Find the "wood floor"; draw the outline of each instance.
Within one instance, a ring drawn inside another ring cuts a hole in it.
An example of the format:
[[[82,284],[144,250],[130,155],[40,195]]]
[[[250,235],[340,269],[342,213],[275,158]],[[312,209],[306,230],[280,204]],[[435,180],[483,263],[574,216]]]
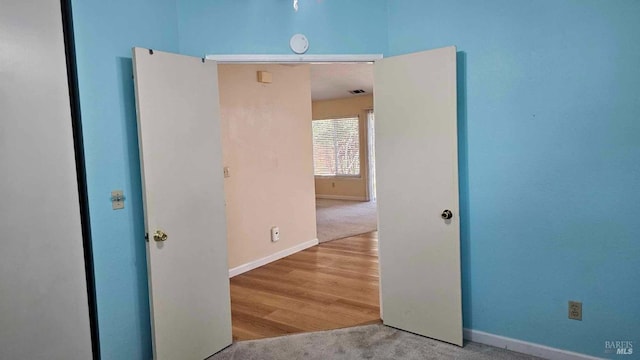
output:
[[[230,280],[233,335],[234,340],[247,340],[278,336],[295,333],[333,329],[380,322],[379,309],[379,285],[377,232],[326,242],[243,274],[234,277]]]

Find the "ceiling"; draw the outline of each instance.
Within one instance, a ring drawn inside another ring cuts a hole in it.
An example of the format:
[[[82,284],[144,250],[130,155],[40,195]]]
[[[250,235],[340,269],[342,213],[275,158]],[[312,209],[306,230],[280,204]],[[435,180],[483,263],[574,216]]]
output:
[[[311,90],[312,100],[324,100],[371,94],[373,93],[373,64],[361,63],[356,64],[352,63],[334,63],[330,64],[311,64]],[[365,90],[365,94],[353,95],[348,92],[357,89]]]

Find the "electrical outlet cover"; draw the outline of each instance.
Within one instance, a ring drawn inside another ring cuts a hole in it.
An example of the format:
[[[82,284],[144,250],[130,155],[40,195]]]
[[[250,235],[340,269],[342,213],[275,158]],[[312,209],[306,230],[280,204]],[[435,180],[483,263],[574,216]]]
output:
[[[272,227],[271,230],[271,241],[274,242],[275,242],[279,241],[279,228],[277,227]]]
[[[582,303],[577,301],[569,301],[568,314],[568,318],[570,319],[582,321]]]
[[[112,209],[114,210],[123,209],[124,207],[124,198],[123,191],[121,190],[116,190],[111,192]]]

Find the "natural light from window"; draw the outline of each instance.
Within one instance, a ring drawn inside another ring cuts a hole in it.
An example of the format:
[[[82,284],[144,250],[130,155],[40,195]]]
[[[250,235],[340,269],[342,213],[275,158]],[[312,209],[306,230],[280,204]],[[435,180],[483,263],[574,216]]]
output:
[[[314,172],[315,176],[337,177],[353,177],[360,176],[360,164],[359,121],[358,117],[318,120],[312,121],[313,142]]]

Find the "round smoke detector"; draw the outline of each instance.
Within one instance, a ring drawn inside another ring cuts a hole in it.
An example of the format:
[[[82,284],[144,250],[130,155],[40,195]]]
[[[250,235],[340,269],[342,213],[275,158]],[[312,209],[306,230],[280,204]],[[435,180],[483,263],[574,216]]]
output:
[[[303,54],[307,51],[309,47],[309,43],[307,37],[302,34],[296,34],[291,37],[290,42],[290,47],[293,52],[297,54]]]

